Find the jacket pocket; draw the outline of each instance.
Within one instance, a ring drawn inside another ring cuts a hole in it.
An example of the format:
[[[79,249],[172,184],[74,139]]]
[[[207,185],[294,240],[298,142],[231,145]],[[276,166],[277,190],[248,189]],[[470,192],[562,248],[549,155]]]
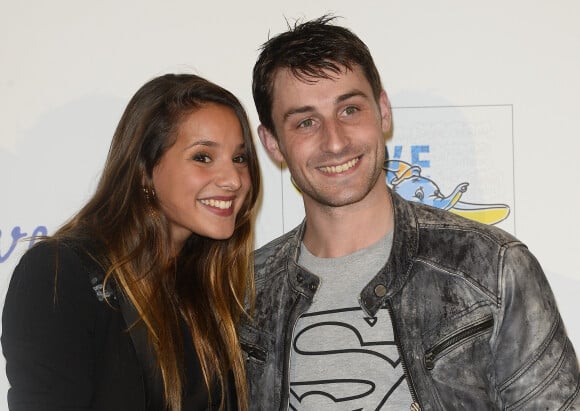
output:
[[[240,343],[242,354],[245,364],[248,387],[248,398],[251,410],[266,410],[271,409],[265,405],[273,403],[272,396],[280,390],[272,389],[275,386],[276,376],[275,368],[273,363],[274,357],[272,350],[272,337],[252,325],[248,322],[242,322],[238,330]]]
[[[427,370],[433,370],[436,362],[440,357],[443,354],[450,351],[459,346],[471,338],[484,333],[491,329],[494,324],[493,315],[486,315],[483,318],[460,329],[438,342],[426,351],[424,355],[424,362]]]
[[[247,362],[266,363],[268,356],[268,349],[270,346],[270,339],[266,334],[254,327],[249,322],[242,322],[242,323],[238,330],[240,344],[244,358]]]

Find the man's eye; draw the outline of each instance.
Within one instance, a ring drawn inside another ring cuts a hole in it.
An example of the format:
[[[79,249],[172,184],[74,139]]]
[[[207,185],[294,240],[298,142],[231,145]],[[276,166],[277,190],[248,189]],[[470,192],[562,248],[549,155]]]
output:
[[[351,106],[349,106],[345,108],[344,112],[346,115],[350,115],[354,114],[359,111],[357,107]]]
[[[193,156],[193,160],[199,162],[208,163],[212,160],[211,159],[208,155],[204,154],[197,154]]]
[[[298,128],[307,128],[312,126],[313,124],[313,120],[311,119],[307,119],[305,120],[304,120],[298,124]]]
[[[234,163],[246,163],[248,162],[247,155],[245,154],[241,154],[243,155],[239,155],[233,158]]]

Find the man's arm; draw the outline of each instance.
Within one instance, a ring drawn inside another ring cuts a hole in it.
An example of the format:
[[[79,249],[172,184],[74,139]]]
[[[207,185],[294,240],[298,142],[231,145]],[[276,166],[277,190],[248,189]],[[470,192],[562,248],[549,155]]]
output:
[[[524,245],[505,247],[500,269],[502,293],[501,308],[499,322],[493,342],[495,355],[495,376],[505,410],[527,409],[558,410],[580,410],[580,374],[578,361],[572,345],[568,338],[549,284],[538,262]]]

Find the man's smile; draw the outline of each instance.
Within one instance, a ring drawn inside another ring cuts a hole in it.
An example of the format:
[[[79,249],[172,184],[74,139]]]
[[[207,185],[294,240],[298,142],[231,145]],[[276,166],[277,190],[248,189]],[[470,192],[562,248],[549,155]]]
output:
[[[329,166],[318,167],[319,170],[325,173],[334,174],[342,173],[352,168],[359,162],[360,158],[361,157],[357,157],[357,158],[352,159],[342,164],[337,165]]]

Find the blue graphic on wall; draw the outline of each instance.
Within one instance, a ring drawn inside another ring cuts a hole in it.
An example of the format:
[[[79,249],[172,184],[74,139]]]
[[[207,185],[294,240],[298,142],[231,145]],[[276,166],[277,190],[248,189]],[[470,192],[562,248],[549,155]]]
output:
[[[420,153],[429,152],[429,146],[411,146],[413,164],[400,160],[401,146],[396,146],[395,151],[395,159],[390,160],[387,155],[384,163],[387,183],[393,191],[409,201],[418,202],[449,211],[475,221],[493,225],[505,220],[510,215],[510,207],[505,204],[481,204],[461,201],[469,186],[469,182],[461,182],[448,194],[442,193],[436,182],[422,174],[422,166],[430,167],[429,161],[420,160]]]
[[[19,241],[26,238],[30,238],[29,248],[33,246],[34,244],[40,237],[48,235],[48,229],[44,226],[37,226],[30,235],[22,230],[20,226],[14,226],[11,231],[11,239],[9,247],[6,251],[0,250],[0,263],[3,263],[8,260],[8,259],[14,251]],[[3,238],[3,233],[0,229],[0,240],[4,239]]]

